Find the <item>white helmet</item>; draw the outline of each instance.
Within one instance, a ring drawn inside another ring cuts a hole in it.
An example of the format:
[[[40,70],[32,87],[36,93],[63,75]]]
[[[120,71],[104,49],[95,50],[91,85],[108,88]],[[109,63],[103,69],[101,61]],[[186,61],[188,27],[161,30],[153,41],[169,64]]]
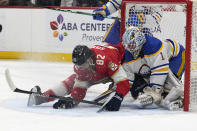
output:
[[[139,55],[140,52],[143,45],[146,41],[145,35],[141,32],[139,28],[131,26],[131,27],[128,28],[123,35],[123,44],[126,50],[127,49],[133,56],[135,60]]]

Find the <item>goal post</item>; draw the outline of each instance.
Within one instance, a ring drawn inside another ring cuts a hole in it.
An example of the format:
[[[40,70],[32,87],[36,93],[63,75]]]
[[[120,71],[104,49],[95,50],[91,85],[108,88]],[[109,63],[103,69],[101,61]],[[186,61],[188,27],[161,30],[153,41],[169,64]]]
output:
[[[185,0],[123,0],[121,7],[121,37],[124,32],[126,27],[132,25],[137,26],[143,29],[143,32],[155,36],[161,40],[168,39],[173,39],[177,41],[183,45],[186,49],[185,54],[185,71],[183,79],[184,85],[184,111],[188,111],[192,108],[192,104],[197,104],[197,73],[195,77],[195,69],[197,69],[197,58],[194,57],[197,56],[197,32],[196,28],[197,24],[197,4],[195,1]]]

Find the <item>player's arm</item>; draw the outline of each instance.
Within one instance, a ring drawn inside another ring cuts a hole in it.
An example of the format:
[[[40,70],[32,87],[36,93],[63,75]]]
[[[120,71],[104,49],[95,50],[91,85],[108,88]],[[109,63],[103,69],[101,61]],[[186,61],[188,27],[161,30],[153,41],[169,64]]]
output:
[[[95,20],[99,20],[101,21],[105,19],[103,18],[112,14],[118,10],[120,9],[122,0],[109,0],[109,2],[106,2],[108,3],[99,8],[94,10],[93,12],[97,15],[93,16],[94,21]]]
[[[116,85],[116,88],[114,96],[110,97],[104,105],[103,109],[105,110],[112,111],[117,111],[119,110],[124,97],[129,91],[129,81],[125,72],[121,65],[122,64],[119,64],[115,62],[111,62],[107,64],[108,72],[109,75],[113,80]]]
[[[125,95],[126,97],[126,95],[129,91],[129,81],[125,72],[121,65],[119,65],[118,70],[115,72],[114,73],[111,77],[116,84],[117,88],[116,86],[116,93],[121,94],[123,98]]]
[[[123,97],[128,93],[129,87],[129,81],[126,73],[121,64],[121,62],[124,57],[125,50],[121,42],[117,45],[113,45],[109,44],[104,46],[110,49],[106,51],[109,52],[109,55],[106,56],[106,69],[108,74],[113,80],[116,84],[117,88],[116,87],[116,92],[122,94],[123,96]]]
[[[108,111],[119,111],[120,107],[124,97],[129,91],[129,81],[127,77],[126,78],[126,74],[121,66],[121,64],[118,69],[116,71],[112,76],[112,78],[116,84],[116,88],[114,96],[107,98],[109,99],[105,102],[103,107],[101,108]]]

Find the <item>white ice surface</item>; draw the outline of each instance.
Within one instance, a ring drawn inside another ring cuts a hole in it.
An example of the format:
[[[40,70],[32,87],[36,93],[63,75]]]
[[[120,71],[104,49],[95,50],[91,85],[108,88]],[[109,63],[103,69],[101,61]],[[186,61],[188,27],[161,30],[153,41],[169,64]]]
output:
[[[71,63],[54,63],[42,62],[20,61],[9,61],[1,60],[0,63],[0,125],[0,131],[56,131],[60,130],[67,131],[197,131],[197,111],[186,112],[180,111],[169,111],[162,109],[148,109],[144,110],[134,109],[130,104],[130,99],[129,94],[125,99],[119,112],[109,112],[95,113],[100,108],[97,106],[85,104],[81,104],[77,107],[73,109],[65,110],[60,110],[52,109],[53,102],[34,107],[26,107],[28,95],[25,94],[15,93],[10,90],[6,82],[4,74],[5,69],[9,67],[12,78],[14,82],[18,87],[22,89],[29,90],[35,85],[39,85],[42,89],[44,91],[55,86],[58,82],[67,78],[69,74],[73,73]],[[92,99],[107,88],[107,85],[100,84],[91,88],[87,94],[86,100],[90,100]]]

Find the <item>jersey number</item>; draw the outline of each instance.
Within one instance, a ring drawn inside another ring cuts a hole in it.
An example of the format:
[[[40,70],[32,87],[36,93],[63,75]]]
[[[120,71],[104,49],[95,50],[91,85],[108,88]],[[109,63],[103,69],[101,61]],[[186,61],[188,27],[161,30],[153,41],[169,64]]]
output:
[[[100,60],[96,60],[96,63],[99,65],[103,65],[104,63],[105,56],[103,56],[99,54],[95,57]]]

